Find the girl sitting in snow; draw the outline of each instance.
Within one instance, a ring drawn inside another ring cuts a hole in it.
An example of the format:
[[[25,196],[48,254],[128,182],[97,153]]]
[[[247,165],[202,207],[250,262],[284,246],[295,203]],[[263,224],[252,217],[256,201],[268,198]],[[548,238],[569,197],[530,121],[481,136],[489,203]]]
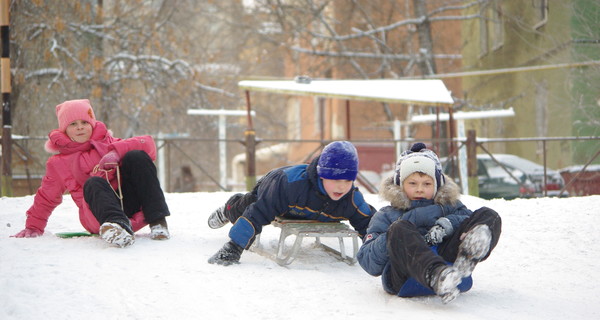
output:
[[[422,143],[417,143],[409,150],[404,152],[399,159],[394,176],[384,180],[380,193],[383,199],[389,201],[391,205],[381,208],[373,217],[367,230],[367,234],[357,256],[360,265],[366,272],[374,276],[382,276],[383,287],[388,293],[405,297],[438,294],[444,303],[450,302],[458,296],[459,292],[469,290],[472,284],[471,273],[478,262],[486,259],[497,244],[501,231],[501,218],[494,210],[484,207],[472,213],[459,200],[459,188],[453,181],[443,175],[438,157]]]
[[[62,201],[64,192],[68,191],[79,209],[79,219],[84,228],[91,233],[98,234],[107,242],[118,247],[124,247],[134,243],[134,232],[150,223],[151,238],[158,240],[170,238],[165,218],[170,213],[157,177],[157,172],[153,162],[156,156],[156,147],[151,136],[142,136],[125,139],[115,138],[102,122],[96,120],[92,107],[87,99],[67,101],[55,107],[59,128],[50,132],[45,147],[48,152],[56,153],[49,158],[46,164],[46,172],[41,185],[34,198],[34,203],[27,211],[26,228],[13,236],[19,238],[36,237],[42,235],[52,212]]]

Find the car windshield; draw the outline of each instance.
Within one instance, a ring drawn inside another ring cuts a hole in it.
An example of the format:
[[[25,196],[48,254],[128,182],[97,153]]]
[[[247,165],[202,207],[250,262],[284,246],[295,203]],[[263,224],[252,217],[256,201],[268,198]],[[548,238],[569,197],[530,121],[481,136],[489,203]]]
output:
[[[504,182],[514,184],[515,181],[506,170],[499,165],[494,161],[490,159],[486,160],[482,160],[483,163],[487,170],[487,173],[490,178],[498,179],[502,179]],[[522,171],[514,168],[510,165],[505,165],[506,169],[510,171],[512,175],[516,178],[520,178],[524,175]]]

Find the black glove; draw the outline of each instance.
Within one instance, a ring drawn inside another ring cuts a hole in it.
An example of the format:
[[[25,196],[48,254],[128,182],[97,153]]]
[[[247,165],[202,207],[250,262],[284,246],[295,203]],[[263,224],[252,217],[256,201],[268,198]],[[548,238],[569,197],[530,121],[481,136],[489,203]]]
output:
[[[232,241],[229,241],[210,258],[209,257],[208,263],[213,264],[217,264],[227,266],[232,264],[239,263],[239,260],[243,251],[243,248]]]
[[[443,217],[438,219],[434,225],[428,232],[425,236],[426,243],[431,246],[436,245],[442,242],[444,238],[452,234],[453,232],[453,228],[450,222],[447,218]]]

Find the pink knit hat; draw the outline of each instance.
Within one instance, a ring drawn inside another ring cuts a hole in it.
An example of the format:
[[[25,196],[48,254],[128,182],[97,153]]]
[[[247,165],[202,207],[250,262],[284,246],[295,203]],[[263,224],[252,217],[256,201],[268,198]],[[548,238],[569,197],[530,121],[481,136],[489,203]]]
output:
[[[94,128],[96,120],[92,107],[88,99],[81,99],[79,100],[72,100],[66,101],[56,106],[56,113],[58,121],[59,126],[59,130],[65,132],[69,124],[77,120],[84,120],[90,123]]]

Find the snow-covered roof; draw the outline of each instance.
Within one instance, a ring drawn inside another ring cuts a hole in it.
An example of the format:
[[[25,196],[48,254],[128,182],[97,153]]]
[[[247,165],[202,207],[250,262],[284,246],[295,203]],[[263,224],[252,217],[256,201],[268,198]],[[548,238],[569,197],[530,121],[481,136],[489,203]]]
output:
[[[306,81],[284,80],[244,80],[237,83],[242,90],[270,92],[295,95],[317,96],[351,100],[363,100],[393,103],[405,103],[435,106],[453,105],[453,100],[449,91],[441,80],[437,79],[411,80],[389,80],[385,79],[367,80],[319,80]]]

